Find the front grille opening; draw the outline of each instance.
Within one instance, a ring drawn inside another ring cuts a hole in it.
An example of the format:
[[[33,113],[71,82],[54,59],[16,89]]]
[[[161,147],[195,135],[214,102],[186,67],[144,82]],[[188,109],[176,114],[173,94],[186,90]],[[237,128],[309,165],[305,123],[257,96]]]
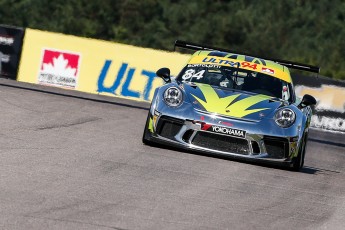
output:
[[[255,141],[251,141],[252,148],[254,156],[255,155],[260,154],[260,149],[258,143]]]
[[[192,142],[194,145],[210,149],[227,152],[248,155],[250,154],[249,148],[248,141],[245,139],[236,138],[224,135],[220,135],[207,132],[198,132],[195,136]]]
[[[284,140],[280,140],[268,139],[269,140],[264,140],[264,142],[267,152],[268,155],[273,158],[280,159],[287,157],[288,153],[288,150],[289,146],[288,142]]]
[[[180,130],[183,124],[183,121],[179,119],[169,117],[165,116],[162,116],[159,120],[158,124],[157,125],[157,133],[162,136],[169,139],[173,140],[175,139],[174,137]]]
[[[194,131],[192,130],[187,130],[183,136],[182,138],[185,142],[189,142],[190,138],[192,135]]]

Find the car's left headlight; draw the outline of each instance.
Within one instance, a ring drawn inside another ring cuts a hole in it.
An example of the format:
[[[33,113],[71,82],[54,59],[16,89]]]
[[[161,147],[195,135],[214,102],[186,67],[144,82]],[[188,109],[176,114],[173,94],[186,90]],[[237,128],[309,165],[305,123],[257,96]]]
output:
[[[284,108],[279,110],[278,110],[275,115],[275,122],[281,127],[286,128],[291,126],[295,121],[296,115],[294,111],[288,108]]]
[[[164,93],[164,100],[167,105],[174,107],[176,107],[182,104],[183,101],[182,92],[179,88],[175,87],[170,87],[166,89]]]

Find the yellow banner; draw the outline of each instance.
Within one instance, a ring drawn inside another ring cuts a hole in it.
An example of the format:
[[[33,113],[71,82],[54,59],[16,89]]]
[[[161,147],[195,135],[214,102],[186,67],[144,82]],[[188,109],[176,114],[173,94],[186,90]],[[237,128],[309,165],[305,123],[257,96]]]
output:
[[[19,81],[39,84],[76,90],[89,93],[124,97],[132,99],[150,101],[153,96],[154,90],[164,82],[159,78],[154,74],[159,68],[164,67],[170,68],[172,76],[176,76],[186,63],[191,55],[184,55],[177,53],[168,52],[98,40],[36,30],[30,29],[26,29],[23,47],[17,80]]]

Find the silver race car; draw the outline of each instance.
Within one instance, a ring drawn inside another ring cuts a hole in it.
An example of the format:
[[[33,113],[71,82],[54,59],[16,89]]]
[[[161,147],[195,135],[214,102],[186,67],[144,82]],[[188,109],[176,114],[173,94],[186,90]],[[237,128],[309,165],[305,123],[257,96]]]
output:
[[[176,41],[175,46],[197,50],[176,78],[170,77],[170,70],[166,68],[159,69],[156,74],[167,83],[156,89],[149,112],[142,139],[144,144],[160,143],[213,154],[219,154],[251,160],[271,162],[289,166],[296,170],[303,168],[309,126],[312,113],[310,106],[317,104],[315,98],[306,94],[301,100],[296,97],[292,81],[288,67],[319,73],[319,68],[317,67],[279,60],[266,59],[236,54],[227,50],[178,41]]]

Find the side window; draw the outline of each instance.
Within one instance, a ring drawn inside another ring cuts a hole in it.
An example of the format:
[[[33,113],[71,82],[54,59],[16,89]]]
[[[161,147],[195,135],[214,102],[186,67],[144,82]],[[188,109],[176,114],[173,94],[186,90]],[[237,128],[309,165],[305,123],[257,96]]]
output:
[[[289,90],[290,94],[291,93],[290,97],[290,101],[293,103],[295,103],[296,99],[296,94],[295,93],[293,84],[291,83],[292,84],[288,84]]]
[[[288,101],[290,98],[290,94],[291,96],[290,91],[290,90],[288,86],[289,85],[283,84],[282,91],[282,99]]]

